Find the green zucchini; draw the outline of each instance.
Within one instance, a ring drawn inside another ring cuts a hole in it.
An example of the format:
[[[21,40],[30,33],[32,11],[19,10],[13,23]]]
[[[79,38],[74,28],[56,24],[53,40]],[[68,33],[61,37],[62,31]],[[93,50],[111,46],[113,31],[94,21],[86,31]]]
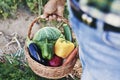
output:
[[[72,42],[72,33],[70,27],[66,24],[64,24],[63,27],[65,38],[67,40]]]

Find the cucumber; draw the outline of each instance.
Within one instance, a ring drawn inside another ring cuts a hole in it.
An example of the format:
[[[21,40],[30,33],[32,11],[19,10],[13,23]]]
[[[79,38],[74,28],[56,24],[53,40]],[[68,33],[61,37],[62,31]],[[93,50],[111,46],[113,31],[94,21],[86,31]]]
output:
[[[67,40],[72,42],[72,35],[70,27],[66,24],[64,24],[63,27],[65,38]]]

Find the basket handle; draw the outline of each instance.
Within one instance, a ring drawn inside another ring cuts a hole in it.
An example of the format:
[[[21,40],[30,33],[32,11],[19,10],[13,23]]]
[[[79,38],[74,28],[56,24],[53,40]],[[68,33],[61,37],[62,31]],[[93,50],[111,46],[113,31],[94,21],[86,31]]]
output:
[[[28,34],[27,34],[29,39],[32,39],[30,37],[33,26],[39,19],[44,19],[40,17],[42,16],[38,16],[38,17],[34,19],[30,25],[28,30]],[[65,23],[69,25],[69,23],[67,19],[63,17],[60,17],[61,20]]]

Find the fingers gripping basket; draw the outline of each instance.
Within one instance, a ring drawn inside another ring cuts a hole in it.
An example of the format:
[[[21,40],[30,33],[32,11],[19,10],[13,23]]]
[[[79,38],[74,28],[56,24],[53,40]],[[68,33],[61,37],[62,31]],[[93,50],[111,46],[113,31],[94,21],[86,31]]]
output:
[[[66,76],[70,73],[73,68],[75,64],[77,59],[75,58],[69,63],[67,65],[63,66],[55,67],[45,66],[37,62],[30,57],[29,52],[26,45],[25,46],[25,53],[27,60],[28,63],[30,67],[33,71],[33,72],[42,77],[48,78],[51,79],[58,79]],[[37,17],[31,24],[29,27],[28,34],[28,38],[32,39],[30,37],[32,29],[32,28],[35,22],[36,23],[40,18],[41,20],[41,17]],[[62,19],[62,23],[63,22],[68,24],[68,21],[66,19]]]

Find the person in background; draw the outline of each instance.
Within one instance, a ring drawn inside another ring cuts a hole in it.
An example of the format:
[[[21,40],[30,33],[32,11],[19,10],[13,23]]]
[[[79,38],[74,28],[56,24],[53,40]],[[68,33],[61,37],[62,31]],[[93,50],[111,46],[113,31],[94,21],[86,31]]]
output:
[[[80,60],[82,64],[83,74],[82,72],[81,80],[120,80],[120,4],[120,0],[68,0],[69,20],[72,26],[72,30],[74,31],[76,38],[79,44],[79,48]],[[66,1],[64,0],[49,0],[45,6],[43,15],[41,17],[49,20],[56,19],[60,21],[61,20],[59,17],[59,16],[63,17],[64,6]]]

